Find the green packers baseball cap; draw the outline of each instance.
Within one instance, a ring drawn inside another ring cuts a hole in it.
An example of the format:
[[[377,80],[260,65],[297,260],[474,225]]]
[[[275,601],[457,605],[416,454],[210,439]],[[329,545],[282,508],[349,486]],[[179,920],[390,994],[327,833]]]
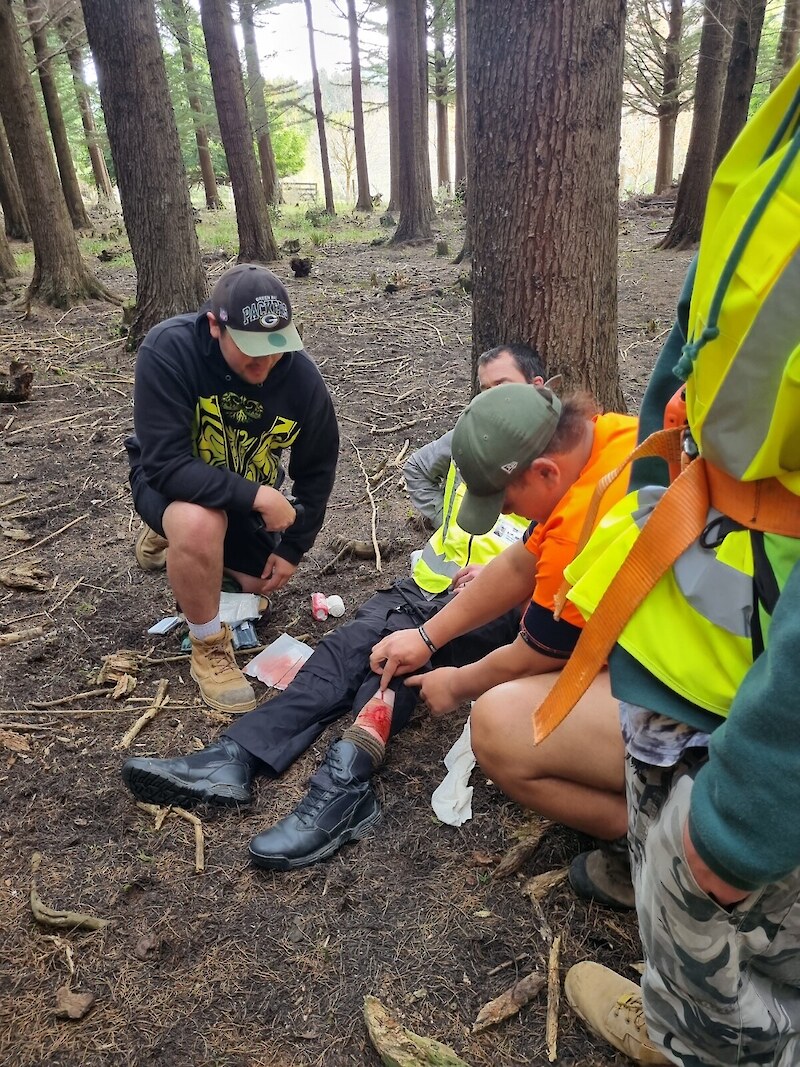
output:
[[[544,453],[556,430],[561,412],[561,402],[549,389],[523,384],[504,384],[476,396],[461,415],[456,424],[452,441],[452,456],[466,485],[466,491],[457,516],[458,525],[468,533],[480,536],[490,531],[502,510],[505,490],[516,474],[527,468]]]

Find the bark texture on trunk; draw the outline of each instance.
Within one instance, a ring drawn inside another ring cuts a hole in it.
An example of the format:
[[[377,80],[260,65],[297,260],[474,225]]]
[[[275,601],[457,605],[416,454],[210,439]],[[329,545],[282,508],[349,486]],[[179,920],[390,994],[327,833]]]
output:
[[[207,210],[220,210],[223,206],[219,193],[208,143],[208,132],[203,120],[203,114],[197,87],[197,79],[191,47],[186,9],[184,0],[172,0],[172,26],[180,51],[187,97],[191,112],[199,163]]]
[[[398,85],[396,9],[397,0],[387,0],[387,73],[390,153],[390,192],[387,212],[399,210],[399,104]]]
[[[81,259],[76,237],[67,209],[50,145],[41,116],[10,0],[0,0],[0,47],[3,57],[0,67],[0,109],[16,171],[26,177],[21,187],[30,226],[34,249],[34,271],[26,298],[29,303],[35,297],[55,306],[66,308],[88,297],[115,299],[91,274]]]
[[[150,328],[165,318],[197,308],[204,300],[206,287],[190,198],[153,6],[150,0],[127,0],[123,6],[112,0],[82,0],[87,34],[94,59],[125,224],[137,273],[136,304],[129,331],[129,347],[137,346]]]
[[[771,82],[771,89],[776,88],[794,64],[798,53],[798,44],[800,40],[800,0],[785,0],[783,19]]]
[[[347,0],[348,25],[351,62],[351,79],[357,186],[357,194],[356,211],[372,212],[372,200],[370,191],[364,125],[358,25],[354,0]]]
[[[89,228],[90,223],[82,198],[66,130],[60,101],[52,70],[52,53],[47,40],[48,10],[42,0],[25,0],[25,8],[36,60],[37,69],[58,167],[63,193],[74,229]]]
[[[721,107],[721,111],[713,167],[714,171],[730,148],[746,122],[755,78],[758,52],[766,9],[767,0],[737,0],[727,72]]]
[[[317,65],[311,0],[304,0],[306,12],[310,55],[315,113],[319,140],[326,212],[332,216],[336,214],[332,186],[327,139],[319,75]]]
[[[427,79],[422,80],[422,72],[427,70],[427,55],[423,68],[420,57],[420,14],[424,18],[424,0],[395,0],[395,23],[397,42],[399,164],[399,222],[392,240],[395,244],[432,239],[431,220],[434,214],[427,146]]]
[[[240,262],[269,262],[275,260],[278,254],[263,189],[259,177],[247,111],[242,73],[235,41],[232,16],[228,0],[201,0],[201,18],[206,44],[218,119],[229,171],[236,211]]]
[[[10,239],[25,241],[31,241],[31,233],[26,208],[4,130],[0,122],[0,204],[3,210],[5,235]]]
[[[243,37],[247,75],[248,95],[258,152],[262,183],[267,204],[276,205],[280,199],[279,182],[275,157],[270,135],[269,124],[255,31],[252,3],[248,0],[239,0],[240,21]]]
[[[473,368],[480,352],[499,343],[523,342],[535,347],[545,358],[549,374],[563,374],[566,391],[588,389],[605,409],[624,410],[617,360],[617,264],[619,139],[621,118],[624,0],[596,0],[589,10],[578,0],[553,4],[546,0],[468,0],[469,211],[473,245]]]
[[[672,184],[674,169],[674,148],[676,124],[680,108],[679,91],[681,67],[681,58],[680,47],[683,24],[683,0],[671,0],[668,18],[668,30],[665,38],[662,59],[662,99],[658,107],[659,137],[654,191],[657,196],[668,191]]]
[[[434,91],[436,114],[437,140],[437,188],[444,189],[449,194],[451,189],[448,110],[448,93],[447,64],[444,52],[444,30],[438,29],[434,46]]]
[[[732,15],[732,0],[707,0],[701,36],[692,126],[682,178],[678,190],[675,210],[669,230],[657,247],[663,249],[684,249],[692,247],[699,239],[708,192],[710,185],[730,43],[729,27]]]
[[[454,173],[456,188],[463,192],[466,181],[467,167],[466,161],[467,141],[467,116],[466,111],[467,89],[467,72],[466,67],[467,49],[466,0],[455,0],[455,69],[456,95],[454,136],[455,140],[455,168]]]

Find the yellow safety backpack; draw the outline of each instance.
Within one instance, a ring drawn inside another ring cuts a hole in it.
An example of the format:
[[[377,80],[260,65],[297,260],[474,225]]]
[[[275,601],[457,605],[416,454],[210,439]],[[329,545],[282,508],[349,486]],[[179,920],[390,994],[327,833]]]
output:
[[[557,726],[586,690],[636,611],[657,585],[671,582],[670,569],[707,529],[710,515],[722,515],[739,529],[800,539],[800,67],[798,63],[744,128],[714,176],[706,208],[689,311],[688,338],[675,373],[686,380],[687,433],[679,428],[654,433],[629,458],[657,455],[683,468],[640,525],[633,520],[639,497],[634,493],[605,517],[590,541],[597,508],[589,513],[578,557],[568,572],[598,590],[579,606],[591,615],[575,649],[547,699],[533,716],[537,744]],[[598,498],[623,467],[598,486]],[[627,514],[627,527],[613,530],[614,521]]]

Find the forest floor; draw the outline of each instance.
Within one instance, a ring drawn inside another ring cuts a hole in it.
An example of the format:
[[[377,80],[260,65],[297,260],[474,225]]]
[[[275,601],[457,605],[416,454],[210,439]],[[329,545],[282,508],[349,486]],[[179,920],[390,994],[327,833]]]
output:
[[[134,358],[120,342],[118,310],[98,302],[62,313],[36,306],[25,319],[7,303],[0,308],[0,361],[22,356],[36,373],[30,402],[0,405],[0,569],[36,564],[40,591],[0,585],[0,635],[40,626],[44,633],[0,650],[0,1061],[16,1067],[127,1065],[266,1067],[377,1065],[361,1014],[365,995],[374,994],[407,1028],[450,1045],[473,1067],[547,1064],[545,992],[509,1020],[479,1035],[471,1031],[480,1007],[530,971],[547,971],[548,928],[561,937],[561,974],[576,960],[598,959],[633,977],[640,950],[634,917],[579,902],[563,880],[544,897],[539,913],[523,891],[530,877],[565,867],[582,842],[561,826],[547,829],[538,848],[510,878],[493,877],[499,859],[537,824],[475,770],[472,820],[457,829],[438,823],[429,796],[443,776],[442,758],[459,734],[467,712],[434,722],[423,711],[396,740],[376,781],[385,819],[369,838],[320,865],[286,875],[255,870],[247,863],[247,840],[293,808],[339,725],[330,730],[279,781],[260,779],[256,804],[247,812],[201,810],[206,868],[195,874],[194,826],[169,817],[158,830],[121,785],[119,741],[129,726],[152,703],[161,679],[167,679],[169,703],[131,745],[131,754],[177,755],[216,737],[222,718],[200,704],[176,635],[150,637],[145,630],[174,609],[166,577],[139,571],[132,552],[139,521],[131,506],[123,441],[131,429]],[[401,249],[336,236],[317,248],[312,276],[294,280],[286,256],[275,269],[286,280],[306,342],[333,394],[342,433],[339,471],[324,529],[302,567],[257,632],[265,644],[285,631],[315,644],[332,624],[312,620],[309,594],[318,589],[343,596],[349,618],[365,597],[407,571],[409,555],[427,536],[413,518],[395,459],[449,429],[469,396],[470,302],[457,280],[462,269],[427,246]],[[623,205],[620,226],[620,366],[625,395],[634,411],[675,307],[689,254],[654,252],[655,234],[668,226],[670,205],[645,199]],[[558,1041],[558,1063],[599,1067],[625,1062],[587,1034],[562,1003]],[[42,855],[37,892],[52,908],[82,910],[112,921],[102,931],[64,932],[34,923],[30,903],[33,853]],[[373,561],[343,558],[323,576],[336,535],[370,541],[372,513],[366,481],[380,471],[372,491],[379,538],[388,545],[380,575]],[[130,649],[137,686],[131,697],[115,701],[97,676],[106,656]],[[64,987],[95,996],[93,1007],[80,1022],[56,1017],[57,990]],[[102,280],[125,297],[134,295],[133,272],[112,262],[94,263]],[[205,255],[211,281],[229,264],[224,251]],[[441,220],[441,232],[456,250],[461,241],[456,220]]]

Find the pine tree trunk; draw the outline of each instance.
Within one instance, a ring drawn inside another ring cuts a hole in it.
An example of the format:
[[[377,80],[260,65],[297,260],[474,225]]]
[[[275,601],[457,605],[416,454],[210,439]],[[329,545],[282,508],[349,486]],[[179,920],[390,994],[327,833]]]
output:
[[[467,170],[466,158],[467,128],[466,101],[467,97],[466,43],[466,0],[455,0],[455,69],[456,91],[455,120],[455,186],[464,196]]]
[[[432,239],[431,219],[434,213],[430,183],[430,170],[427,148],[427,83],[421,84],[421,66],[419,50],[419,10],[424,7],[424,0],[396,0],[395,22],[397,42],[399,165],[399,222],[392,240],[394,244]]]
[[[46,29],[47,7],[39,0],[25,0],[25,8],[35,54],[40,83],[64,195],[74,229],[90,228],[90,223],[82,198],[64,122],[60,101],[52,71],[51,52],[48,46]]]
[[[356,15],[355,0],[347,0],[348,24],[351,61],[351,78],[355,151],[356,159],[357,194],[356,211],[372,212],[372,200],[370,191],[364,125],[361,73],[358,31],[358,24]]]
[[[253,17],[253,7],[250,0],[239,0],[240,21],[243,37],[247,75],[248,95],[257,145],[262,183],[267,204],[276,205],[280,199],[280,192],[276,161],[271,140],[264,91],[264,83],[261,73]]]
[[[4,231],[0,229],[0,280],[5,281],[11,278],[18,276],[19,272],[15,262],[14,257]]]
[[[414,0],[416,9],[417,40],[416,45],[418,90],[420,95],[420,112],[421,126],[418,145],[420,156],[417,164],[420,174],[422,204],[430,222],[435,218],[435,212],[429,150],[429,60],[427,47],[428,35],[426,0]]]
[[[439,189],[443,189],[449,194],[451,190],[448,117],[448,96],[447,65],[444,53],[444,32],[440,25],[436,31],[434,61],[434,88],[437,128],[437,183]]]
[[[617,365],[617,279],[618,169],[622,94],[624,0],[596,0],[589,8],[578,0],[554,4],[547,0],[468,0],[469,142],[469,208],[473,239],[473,364],[482,351],[500,342],[522,342],[535,346],[545,358],[549,374],[562,373],[566,390],[588,389],[605,409],[624,410]]]
[[[34,271],[26,298],[28,302],[37,297],[46,303],[65,308],[88,297],[115,299],[90,273],[81,258],[76,238],[67,209],[46,131],[41,116],[15,20],[11,0],[0,0],[0,47],[3,57],[0,67],[0,109],[16,171],[26,177],[21,189],[30,225],[34,249]]]
[[[151,327],[167,317],[194,309],[205,299],[205,281],[185,171],[169,93],[166,71],[153,6],[150,0],[129,0],[120,5],[114,0],[82,0],[87,34],[94,60],[125,223],[137,272],[136,306],[129,334],[129,348],[137,345]]]
[[[226,156],[235,204],[239,239],[239,262],[268,262],[276,259],[278,255],[263,188],[260,181],[253,145],[252,132],[249,125],[242,74],[235,39],[229,0],[201,0],[201,19],[205,38],[221,136]]]
[[[108,200],[113,196],[113,189],[103,153],[98,142],[97,133],[85,79],[81,49],[73,45],[69,33],[69,28],[62,23],[58,28],[66,51],[71,70],[78,108],[80,112],[94,179],[99,197]]]
[[[304,0],[306,12],[310,55],[315,113],[318,132],[326,210],[328,214],[332,216],[336,214],[332,186],[327,140],[319,75],[317,66],[312,12],[310,0]]]
[[[800,39],[800,0],[785,0],[783,18],[771,81],[771,90],[775,89],[792,67],[797,56]]]
[[[390,156],[390,192],[387,212],[399,211],[399,155],[400,151],[399,140],[399,108],[397,54],[396,8],[398,0],[387,0],[387,72]]]
[[[732,0],[707,0],[700,42],[700,53],[696,80],[694,112],[690,137],[682,178],[678,190],[675,210],[669,230],[657,247],[661,249],[684,249],[692,247],[699,239],[711,177],[725,78],[730,37],[729,30],[732,14]]]
[[[747,121],[750,100],[755,79],[757,58],[766,8],[767,0],[737,0],[735,20],[733,26],[731,47],[724,90],[713,167],[715,171]]]
[[[667,34],[665,38],[662,59],[662,67],[663,71],[661,101],[658,108],[659,130],[658,152],[654,188],[655,195],[661,195],[671,188],[674,170],[674,148],[676,125],[680,107],[678,95],[681,69],[681,58],[680,47],[683,24],[683,0],[670,0]]]
[[[31,241],[31,232],[24,201],[4,130],[0,123],[0,204],[3,210],[5,235],[10,239],[25,241]]]
[[[207,210],[220,210],[223,204],[219,193],[208,143],[208,133],[204,120],[197,85],[197,80],[191,48],[188,23],[184,0],[172,0],[173,31],[179,46],[181,57],[188,103],[191,111],[199,164]]]

